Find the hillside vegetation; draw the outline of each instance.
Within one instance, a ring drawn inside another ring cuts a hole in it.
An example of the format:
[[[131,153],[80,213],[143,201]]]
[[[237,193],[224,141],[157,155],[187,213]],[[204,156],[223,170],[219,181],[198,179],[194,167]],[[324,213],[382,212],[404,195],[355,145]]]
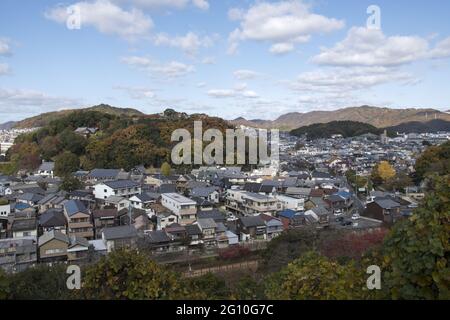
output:
[[[49,122],[49,124],[31,133],[22,135],[17,138],[14,146],[8,151],[7,158],[10,162],[8,171],[15,172],[21,169],[28,170],[35,170],[43,160],[65,160],[69,159],[72,164],[79,164],[80,169],[89,170],[96,168],[121,168],[128,170],[138,165],[159,167],[163,162],[169,160],[171,149],[178,142],[171,142],[171,134],[176,129],[183,128],[189,130],[193,137],[193,126],[195,120],[201,120],[203,124],[203,129],[216,128],[223,131],[229,127],[227,122],[219,118],[214,118],[201,114],[189,115],[169,109],[162,115],[135,116],[119,115],[86,109],[74,112]],[[100,129],[95,134],[85,137],[74,132],[78,127],[94,127]]]
[[[291,131],[291,135],[299,136],[306,135],[308,139],[328,138],[334,135],[339,134],[343,136],[344,138],[356,136],[369,133],[378,135],[383,131],[369,124],[359,122],[351,121],[333,121],[328,123],[322,123],[301,127],[297,129]]]

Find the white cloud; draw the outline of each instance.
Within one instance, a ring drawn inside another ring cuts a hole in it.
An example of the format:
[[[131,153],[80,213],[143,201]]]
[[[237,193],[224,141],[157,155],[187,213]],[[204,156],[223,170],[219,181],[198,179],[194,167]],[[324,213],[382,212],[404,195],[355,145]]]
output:
[[[239,9],[231,9],[228,14],[230,19],[240,21],[240,27],[236,29],[230,34],[229,39],[230,46],[229,51],[231,53],[235,52],[240,41],[250,40],[263,41],[268,41],[276,44],[285,43],[295,44],[308,41],[312,34],[331,32],[344,27],[344,22],[333,18],[330,18],[310,12],[310,8],[301,1],[283,1],[275,3],[259,2],[252,6],[245,12]]]
[[[262,75],[261,74],[255,71],[245,69],[241,69],[233,72],[234,77],[239,80],[244,80],[253,79],[258,77]]]
[[[270,51],[273,54],[279,55],[288,53],[294,50],[295,48],[294,44],[292,43],[278,43],[271,46]]]
[[[433,50],[431,50],[430,55],[431,58],[445,58],[450,57],[450,37],[447,38],[443,40],[438,43],[437,44]]]
[[[217,98],[238,98],[238,97],[254,99],[259,97],[259,95],[255,92],[251,90],[247,90],[247,84],[243,83],[237,85],[232,89],[213,89],[208,91],[207,94],[212,97]]]
[[[202,10],[208,10],[209,8],[209,2],[206,0],[192,0],[193,4],[198,8]]]
[[[147,36],[154,25],[152,19],[146,15],[139,9],[133,8],[127,11],[116,5],[106,0],[97,0],[93,2],[84,1],[75,3],[75,6],[78,6],[81,16],[81,29],[85,26],[91,26],[95,28],[100,32],[106,34],[117,35],[125,39],[133,40]],[[58,6],[45,13],[46,18],[65,25],[69,15],[66,6]]]
[[[76,99],[52,96],[46,94],[36,90],[10,89],[0,88],[0,113],[11,113],[14,109],[14,113],[41,113],[62,108],[72,108],[80,106],[80,101]]]
[[[206,57],[202,59],[201,62],[202,64],[211,65],[216,63],[216,59],[213,57]]]
[[[413,84],[417,83],[419,80],[410,74],[398,70],[394,68],[378,67],[354,67],[352,68],[332,68],[324,70],[319,69],[314,71],[302,73],[294,81],[288,82],[289,87],[294,91],[313,92],[332,92],[336,93],[348,91],[353,91],[369,89],[375,86],[393,82],[397,82],[404,85]]]
[[[202,10],[209,10],[209,2],[206,0],[110,0],[113,2],[119,4],[130,4],[141,8],[148,9],[171,8],[180,10],[185,8],[189,3],[196,7]]]
[[[415,36],[385,36],[381,30],[358,27],[354,27],[349,30],[346,38],[342,41],[338,43],[332,48],[323,48],[321,53],[314,57],[312,61],[318,64],[340,66],[395,66],[410,63],[426,57],[429,49],[428,41],[422,38]]]
[[[151,75],[156,76],[161,76],[170,79],[184,76],[190,73],[195,72],[195,67],[191,65],[187,65],[183,63],[177,61],[173,61],[164,63],[145,57],[133,56],[128,57],[122,57],[122,62],[143,71],[147,72]]]
[[[124,91],[133,99],[139,100],[152,99],[156,97],[156,93],[151,89],[143,87],[123,86],[116,86],[112,89]]]
[[[10,71],[9,65],[4,63],[0,63],[0,75],[5,75],[9,73]]]
[[[171,37],[165,33],[161,33],[155,36],[153,40],[154,44],[158,46],[167,46],[177,48],[183,50],[186,54],[190,55],[194,55],[198,53],[199,48],[207,48],[212,46],[214,42],[209,36],[201,37],[196,34],[192,32],[188,32],[185,36],[181,36]]]
[[[0,38],[0,56],[3,55],[3,56],[10,55],[11,53],[10,44],[9,46],[9,41],[5,39]]]
[[[207,84],[204,82],[200,82],[195,85],[199,88],[202,88],[206,87]]]

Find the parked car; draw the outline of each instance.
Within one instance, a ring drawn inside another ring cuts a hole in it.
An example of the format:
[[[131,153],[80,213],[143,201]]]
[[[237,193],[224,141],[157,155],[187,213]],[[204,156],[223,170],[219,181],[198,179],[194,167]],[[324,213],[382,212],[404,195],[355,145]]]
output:
[[[341,224],[341,226],[348,226],[353,224],[353,222],[349,221],[343,221]]]
[[[342,210],[338,209],[334,211],[334,215],[337,216],[339,216],[343,214]]]
[[[351,218],[353,219],[351,220],[356,220],[360,219],[360,215],[356,213],[354,214],[353,214]]]
[[[338,217],[337,219],[336,217],[336,222],[343,222],[344,221],[344,217]]]

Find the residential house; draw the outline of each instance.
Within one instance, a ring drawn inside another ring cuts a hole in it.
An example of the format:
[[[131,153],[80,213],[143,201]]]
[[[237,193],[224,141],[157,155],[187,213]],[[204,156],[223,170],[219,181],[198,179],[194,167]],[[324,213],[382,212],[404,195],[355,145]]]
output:
[[[32,238],[22,238],[14,239],[8,238],[6,239],[0,239],[0,268],[9,273],[14,272],[20,272],[22,271],[37,264],[37,251],[36,240]]]
[[[53,162],[42,162],[42,163],[35,174],[41,176],[45,177],[49,177],[53,178],[54,176],[54,169],[55,163]]]
[[[91,241],[94,237],[93,226],[91,219],[91,214],[84,204],[84,203],[78,200],[68,200],[64,205],[64,213],[66,218],[68,222],[68,235],[70,236],[83,237]]]
[[[297,198],[284,195],[276,195],[275,198],[277,199],[281,202],[282,206],[282,210],[289,209],[296,211],[303,211],[304,209],[304,202],[305,202],[303,198]]]
[[[205,219],[198,219],[196,222],[200,229],[202,233],[202,240],[204,245],[207,246],[215,246],[217,242],[216,241],[216,230],[215,230],[217,226],[216,222],[212,219],[211,218],[207,218]]]
[[[15,238],[32,237],[32,238],[37,239],[37,220],[35,215],[27,215],[24,217],[20,217],[16,214],[14,218],[13,222],[11,226],[11,231],[14,239]]]
[[[367,204],[366,208],[361,215],[365,217],[373,219],[384,222],[388,224],[394,223],[397,218],[401,215],[400,212],[401,205],[397,202],[389,198],[377,198],[372,202]]]
[[[248,216],[242,217],[237,220],[237,229],[239,233],[240,239],[242,241],[247,241],[251,239],[266,239],[267,235],[267,230],[265,221],[258,215],[256,216]]]
[[[192,197],[196,197],[201,198],[208,201],[212,203],[219,203],[219,195],[220,195],[217,189],[217,187],[196,187],[198,188],[193,188],[190,192],[190,196]]]
[[[283,232],[284,228],[281,219],[277,218],[274,217],[269,215],[261,214],[259,217],[263,220],[264,220],[266,225],[266,229],[267,239],[270,240],[278,236]]]
[[[86,181],[89,183],[97,183],[101,182],[117,180],[119,176],[120,170],[118,169],[93,169],[86,177]]]
[[[103,228],[102,234],[102,238],[106,246],[108,254],[109,253],[117,249],[130,247],[134,247],[136,244],[138,235],[136,230],[133,226],[127,225],[118,226],[104,229]]]
[[[42,262],[46,262],[67,261],[67,250],[70,243],[69,237],[65,234],[61,232],[56,230],[52,230],[44,233],[38,240],[39,254],[39,260]]]
[[[67,260],[70,262],[76,262],[82,260],[86,260],[89,256],[89,252],[91,245],[88,240],[82,237],[78,237],[74,236],[75,237],[70,237],[70,243],[67,249]]]
[[[112,181],[107,181],[94,185],[94,194],[96,199],[106,199],[111,196],[119,196],[127,198],[131,198],[135,195],[141,194],[141,186],[140,184],[130,180],[116,180]]]
[[[101,209],[93,210],[92,214],[93,216],[95,231],[96,237],[97,239],[101,238],[102,231],[106,228],[110,228],[118,225],[118,210],[115,208],[103,208],[105,209]]]
[[[178,216],[178,221],[181,225],[185,225],[193,223],[196,219],[196,215],[197,211],[196,206],[196,202],[188,198],[176,193],[164,193],[162,195],[161,204],[170,210]]]
[[[67,221],[62,210],[56,209],[50,209],[40,214],[38,218],[39,222],[39,234],[41,234],[52,231],[58,231],[64,234],[68,233],[67,232]]]

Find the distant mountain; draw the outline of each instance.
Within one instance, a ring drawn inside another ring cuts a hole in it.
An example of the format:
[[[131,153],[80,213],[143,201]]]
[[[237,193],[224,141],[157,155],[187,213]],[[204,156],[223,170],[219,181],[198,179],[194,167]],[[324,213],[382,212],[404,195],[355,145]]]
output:
[[[439,131],[450,131],[450,121],[436,119],[426,122],[409,122],[394,126],[383,128],[378,128],[366,123],[351,121],[334,121],[326,123],[321,123],[305,126],[295,129],[290,132],[292,135],[299,136],[305,135],[312,140],[322,138],[329,138],[334,135],[339,134],[346,138],[370,133],[371,134],[380,135],[385,129],[389,135],[394,136],[398,133],[435,133]]]
[[[18,122],[11,121],[1,124],[0,125],[0,130],[8,130],[13,128],[17,123]]]
[[[16,128],[21,128],[42,127],[48,125],[51,121],[59,119],[64,117],[74,112],[82,110],[89,111],[95,111],[118,116],[143,116],[144,114],[136,109],[128,108],[119,108],[104,104],[82,109],[71,109],[53,112],[45,113],[17,122],[15,125]]]
[[[394,126],[386,128],[389,132],[397,133],[395,132],[402,133],[435,133],[439,131],[450,131],[450,121],[440,120],[442,119],[435,119],[437,120],[432,120],[428,122],[416,122],[418,121],[404,123]]]
[[[369,124],[378,128],[394,126],[404,123],[416,121],[419,122],[426,122],[435,117],[442,120],[450,121],[450,114],[445,113],[434,109],[416,109],[412,108],[406,109],[394,109],[365,106],[353,107],[329,111],[314,111],[306,113],[298,113],[296,112],[284,114],[275,120],[259,120],[253,121],[240,118],[230,121],[233,125],[242,125],[266,128],[278,128],[284,130],[289,130],[318,123],[327,123],[333,121],[354,121]]]
[[[371,125],[370,124],[352,121],[331,121],[333,122],[315,124],[298,128],[291,131],[291,134],[297,136],[307,135],[308,139],[329,138],[334,135],[341,134],[344,138],[357,136],[369,133],[379,135],[382,131],[382,129],[377,128]]]

